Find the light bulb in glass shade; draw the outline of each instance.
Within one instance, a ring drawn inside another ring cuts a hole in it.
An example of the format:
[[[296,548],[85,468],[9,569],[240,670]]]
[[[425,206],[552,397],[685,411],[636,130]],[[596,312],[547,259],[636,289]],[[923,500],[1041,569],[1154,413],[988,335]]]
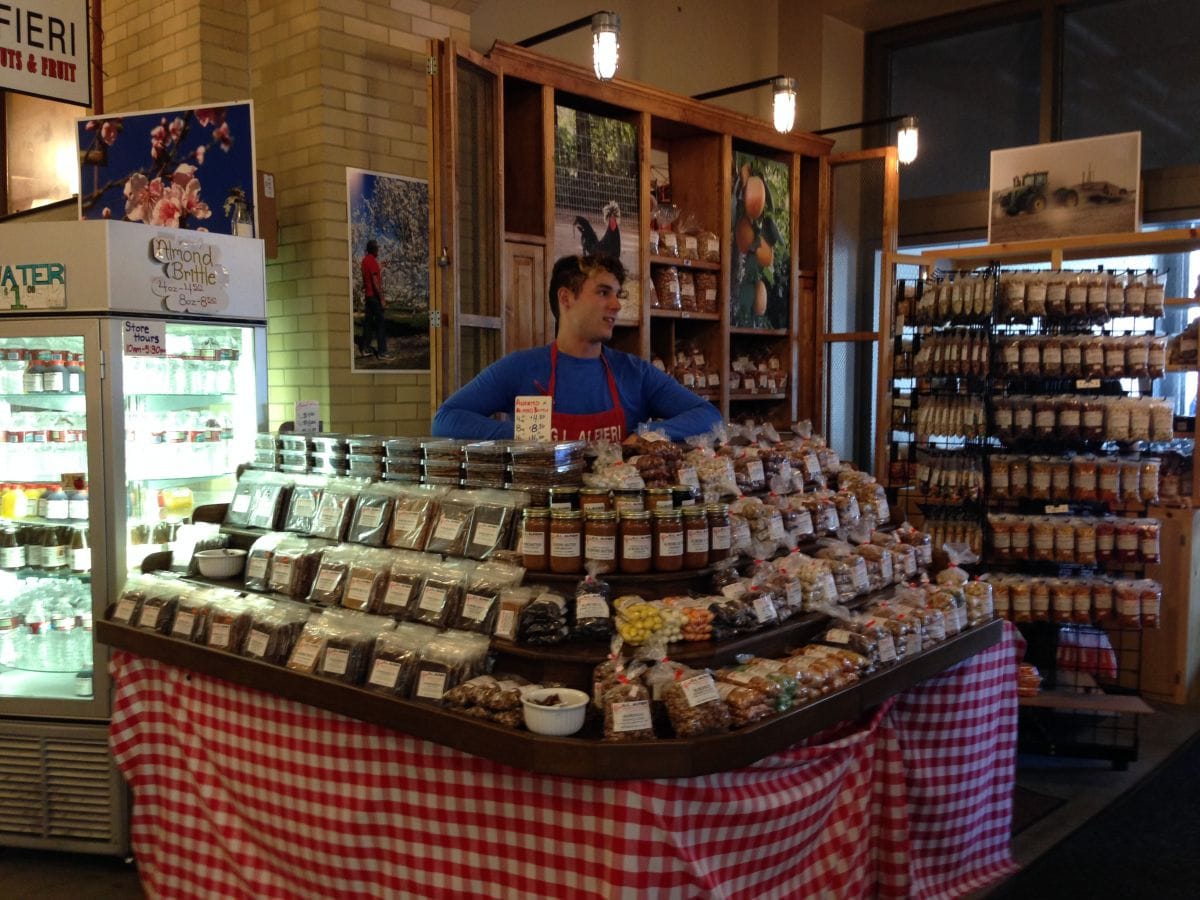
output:
[[[773,80],[774,101],[773,108],[773,120],[775,129],[781,133],[787,133],[791,131],[795,123],[796,103],[795,79],[787,77],[780,77]]]
[[[599,12],[592,16],[591,25],[593,37],[593,67],[595,76],[602,81],[610,80],[615,76],[619,61],[619,39],[620,23],[619,14],[608,12]]]
[[[903,164],[909,164],[915,160],[918,154],[918,129],[916,117],[908,116],[901,120],[897,138],[898,161]]]

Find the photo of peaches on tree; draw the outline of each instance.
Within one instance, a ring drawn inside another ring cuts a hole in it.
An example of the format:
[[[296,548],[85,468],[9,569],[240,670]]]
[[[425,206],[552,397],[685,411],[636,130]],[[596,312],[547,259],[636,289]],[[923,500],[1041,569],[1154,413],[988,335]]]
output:
[[[745,328],[779,329],[788,327],[788,279],[790,242],[788,168],[780,163],[743,153],[736,153],[734,158],[733,235],[734,255],[731,279],[731,326]]]

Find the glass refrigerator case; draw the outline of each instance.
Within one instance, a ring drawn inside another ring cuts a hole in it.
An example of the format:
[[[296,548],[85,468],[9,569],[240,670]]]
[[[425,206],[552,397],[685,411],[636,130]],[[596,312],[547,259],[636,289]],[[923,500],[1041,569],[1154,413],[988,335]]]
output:
[[[193,314],[164,302],[155,239],[195,244],[193,236],[131,224],[83,222],[0,227],[0,448],[0,844],[91,852],[125,853],[124,790],[108,755],[106,727],[111,703],[106,648],[94,642],[92,625],[116,598],[125,579],[152,552],[172,547],[197,506],[230,499],[238,466],[252,458],[255,434],[265,426],[265,289],[261,241],[212,235],[199,239],[219,259],[227,283],[222,308],[210,314]],[[63,276],[57,284],[31,284],[34,264]]]

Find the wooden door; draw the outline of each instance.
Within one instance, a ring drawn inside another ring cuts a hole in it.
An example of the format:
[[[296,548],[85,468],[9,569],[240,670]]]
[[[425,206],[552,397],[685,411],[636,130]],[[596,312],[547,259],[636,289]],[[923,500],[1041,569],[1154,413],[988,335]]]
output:
[[[431,104],[432,134],[431,237],[432,270],[431,303],[433,326],[431,390],[434,407],[504,353],[501,293],[501,105],[498,73],[486,58],[451,41],[435,42]]]
[[[835,451],[885,481],[887,468],[885,423],[890,421],[888,381],[891,372],[892,286],[891,260],[896,251],[899,165],[895,146],[827,157],[828,173],[822,180],[827,195],[822,205],[829,215],[826,237],[824,310],[818,322],[822,356],[821,429]]]
[[[545,248],[540,244],[506,241],[504,247],[505,293],[503,322],[506,350],[546,345],[553,340],[554,332],[553,318],[549,310],[545,269]]]

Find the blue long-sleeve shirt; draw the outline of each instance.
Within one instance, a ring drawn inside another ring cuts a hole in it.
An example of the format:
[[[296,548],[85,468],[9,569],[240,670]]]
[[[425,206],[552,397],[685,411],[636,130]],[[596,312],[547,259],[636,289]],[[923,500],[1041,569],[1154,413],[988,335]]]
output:
[[[487,368],[445,401],[434,415],[432,429],[434,436],[476,439],[503,439],[512,437],[514,400],[516,396],[545,394],[550,382],[550,347],[546,346],[512,352]],[[605,347],[602,351],[612,370],[625,416],[627,433],[635,432],[639,424],[658,419],[654,426],[676,440],[709,431],[722,419],[717,408],[641,358]],[[602,360],[575,357],[559,352],[554,402],[556,411],[572,414],[592,414],[613,408]],[[498,421],[489,417],[498,411],[509,414],[508,421]]]

